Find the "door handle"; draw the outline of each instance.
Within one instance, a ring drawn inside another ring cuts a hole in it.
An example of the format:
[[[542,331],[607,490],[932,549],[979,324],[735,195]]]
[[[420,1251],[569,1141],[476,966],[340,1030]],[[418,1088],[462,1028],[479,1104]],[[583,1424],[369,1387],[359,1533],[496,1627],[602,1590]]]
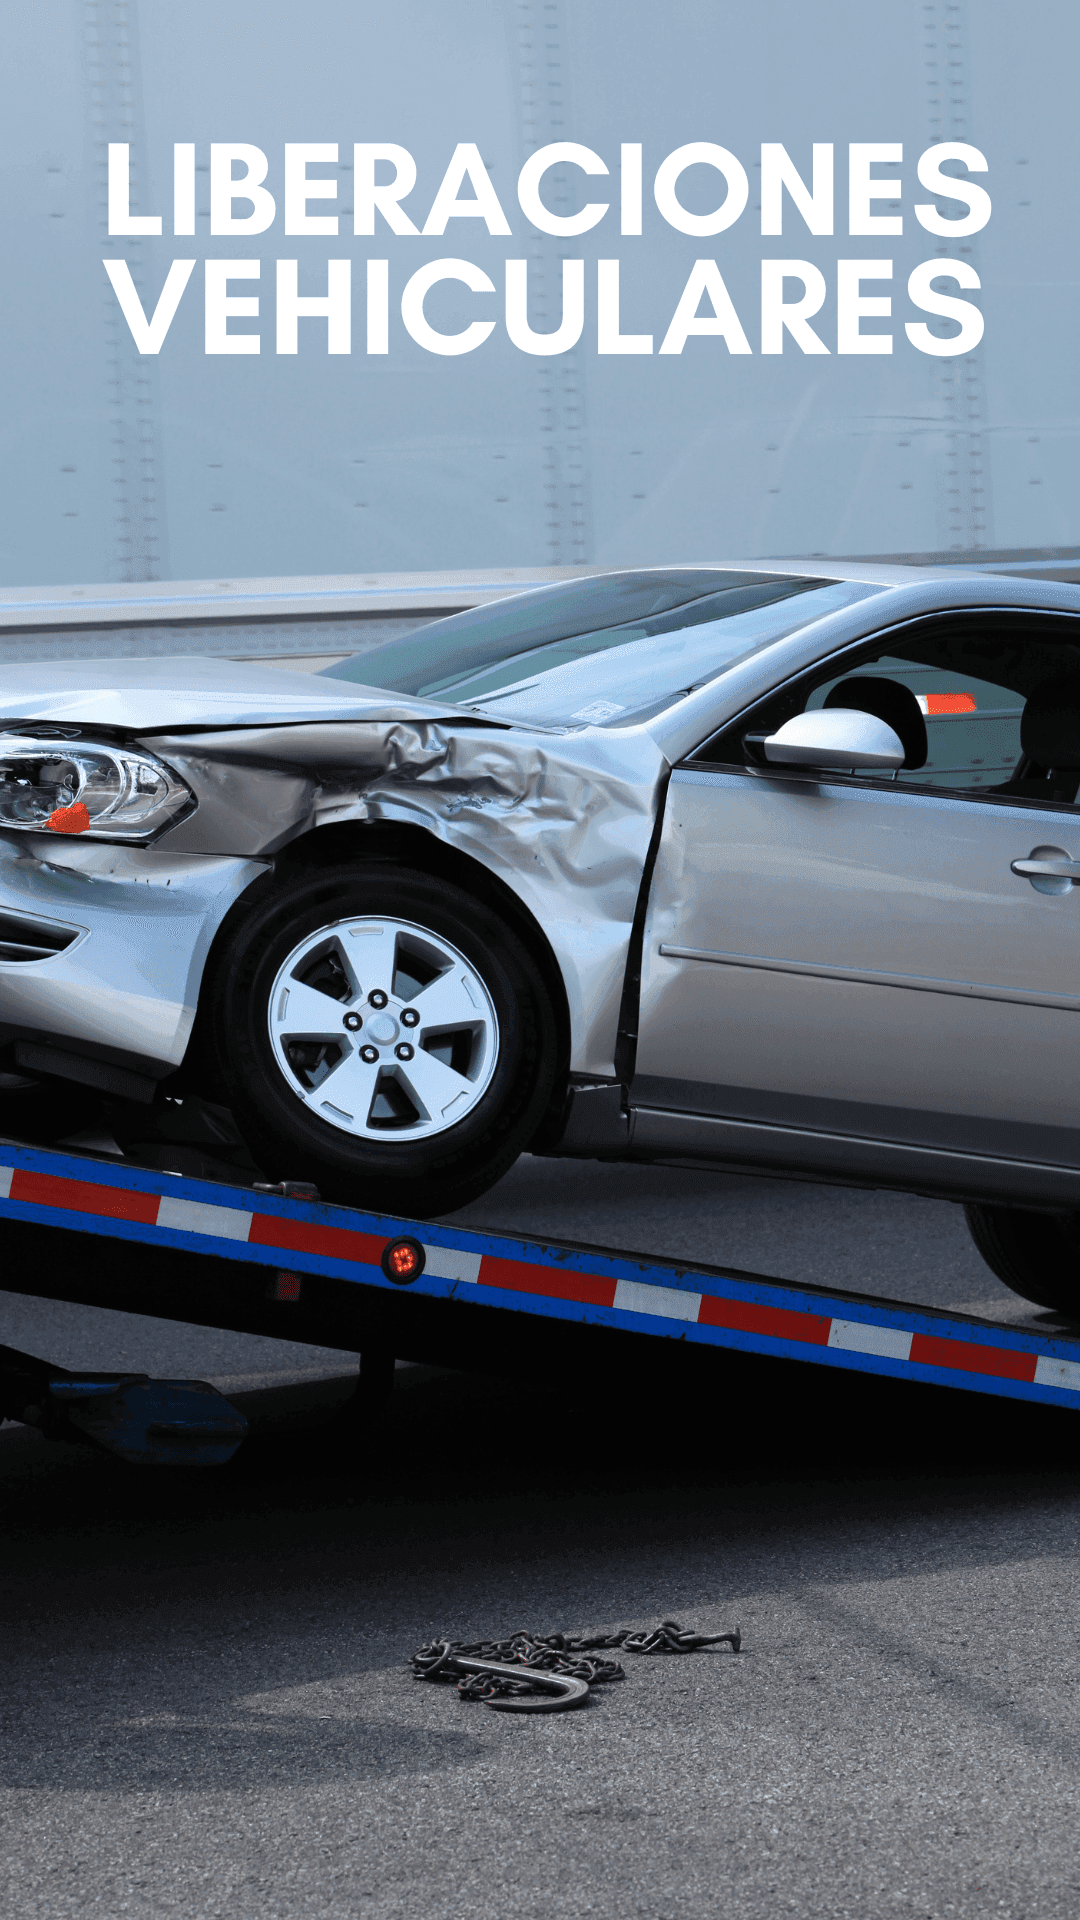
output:
[[[1039,846],[1025,859],[1011,861],[1011,871],[1019,877],[1027,878],[1037,890],[1061,894],[1070,890],[1070,884],[1080,884],[1080,861],[1072,859],[1066,851],[1057,847]]]
[[[1043,860],[1029,859],[1012,861],[1011,866],[1012,872],[1020,876],[1029,877],[1041,877],[1067,879],[1080,884],[1080,863],[1067,858],[1063,860]]]

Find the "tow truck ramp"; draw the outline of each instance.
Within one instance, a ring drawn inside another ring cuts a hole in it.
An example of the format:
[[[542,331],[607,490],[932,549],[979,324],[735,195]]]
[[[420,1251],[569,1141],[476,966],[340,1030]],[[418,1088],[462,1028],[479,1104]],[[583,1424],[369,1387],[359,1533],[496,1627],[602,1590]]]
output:
[[[465,1357],[521,1355],[529,1338],[556,1354],[573,1327],[601,1342],[669,1342],[1080,1409],[1080,1333],[1016,1328],[961,1314],[714,1268],[659,1263],[620,1251],[545,1243],[357,1211],[290,1190],[261,1190],[144,1169],[116,1160],[0,1142],[0,1288],[341,1347],[456,1365]],[[169,1420],[130,1376],[117,1376],[113,1390],[131,1408],[144,1402],[158,1447],[128,1440],[126,1458],[193,1460],[204,1432],[207,1459],[219,1461],[235,1448],[210,1439],[205,1384],[190,1383],[192,1444],[184,1447],[180,1382],[148,1383],[167,1389]],[[75,1376],[24,1355],[0,1355],[0,1387],[36,1368],[55,1405],[72,1408],[76,1378],[88,1383],[80,1399],[108,1399],[108,1376]],[[92,1436],[103,1442],[125,1422],[99,1416]]]

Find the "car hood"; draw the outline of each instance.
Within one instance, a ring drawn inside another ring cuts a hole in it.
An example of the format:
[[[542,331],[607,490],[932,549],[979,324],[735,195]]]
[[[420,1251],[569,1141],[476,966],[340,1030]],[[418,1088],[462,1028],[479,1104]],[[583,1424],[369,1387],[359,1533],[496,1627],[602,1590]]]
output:
[[[0,724],[28,720],[114,728],[137,733],[162,729],[283,724],[310,721],[462,718],[459,709],[435,702],[260,664],[194,656],[17,664],[0,667]]]

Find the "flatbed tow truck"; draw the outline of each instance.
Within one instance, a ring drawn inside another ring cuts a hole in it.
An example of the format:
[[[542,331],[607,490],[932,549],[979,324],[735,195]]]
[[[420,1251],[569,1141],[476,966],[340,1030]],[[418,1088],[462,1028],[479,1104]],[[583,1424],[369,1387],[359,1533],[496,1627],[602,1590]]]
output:
[[[1080,1332],[1019,1327],[938,1309],[783,1281],[725,1268],[665,1263],[609,1248],[547,1243],[362,1212],[325,1202],[299,1182],[264,1189],[158,1171],[100,1155],[0,1141],[0,1289],[359,1352],[358,1399],[375,1405],[391,1384],[396,1358],[449,1367],[519,1366],[525,1350],[540,1370],[597,1362],[607,1373],[697,1349],[697,1364],[718,1371],[794,1363],[1080,1410]],[[151,1381],[142,1375],[74,1372],[0,1346],[0,1414],[61,1438],[87,1439],[137,1464],[219,1464],[230,1458],[246,1437],[245,1415],[205,1382]]]

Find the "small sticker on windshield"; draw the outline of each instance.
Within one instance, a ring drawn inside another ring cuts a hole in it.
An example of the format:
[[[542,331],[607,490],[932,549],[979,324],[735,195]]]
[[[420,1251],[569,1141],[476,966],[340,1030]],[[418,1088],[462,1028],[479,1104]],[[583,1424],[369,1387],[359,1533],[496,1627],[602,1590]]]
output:
[[[601,699],[593,702],[571,715],[572,720],[592,723],[602,723],[625,709],[621,704]]]

